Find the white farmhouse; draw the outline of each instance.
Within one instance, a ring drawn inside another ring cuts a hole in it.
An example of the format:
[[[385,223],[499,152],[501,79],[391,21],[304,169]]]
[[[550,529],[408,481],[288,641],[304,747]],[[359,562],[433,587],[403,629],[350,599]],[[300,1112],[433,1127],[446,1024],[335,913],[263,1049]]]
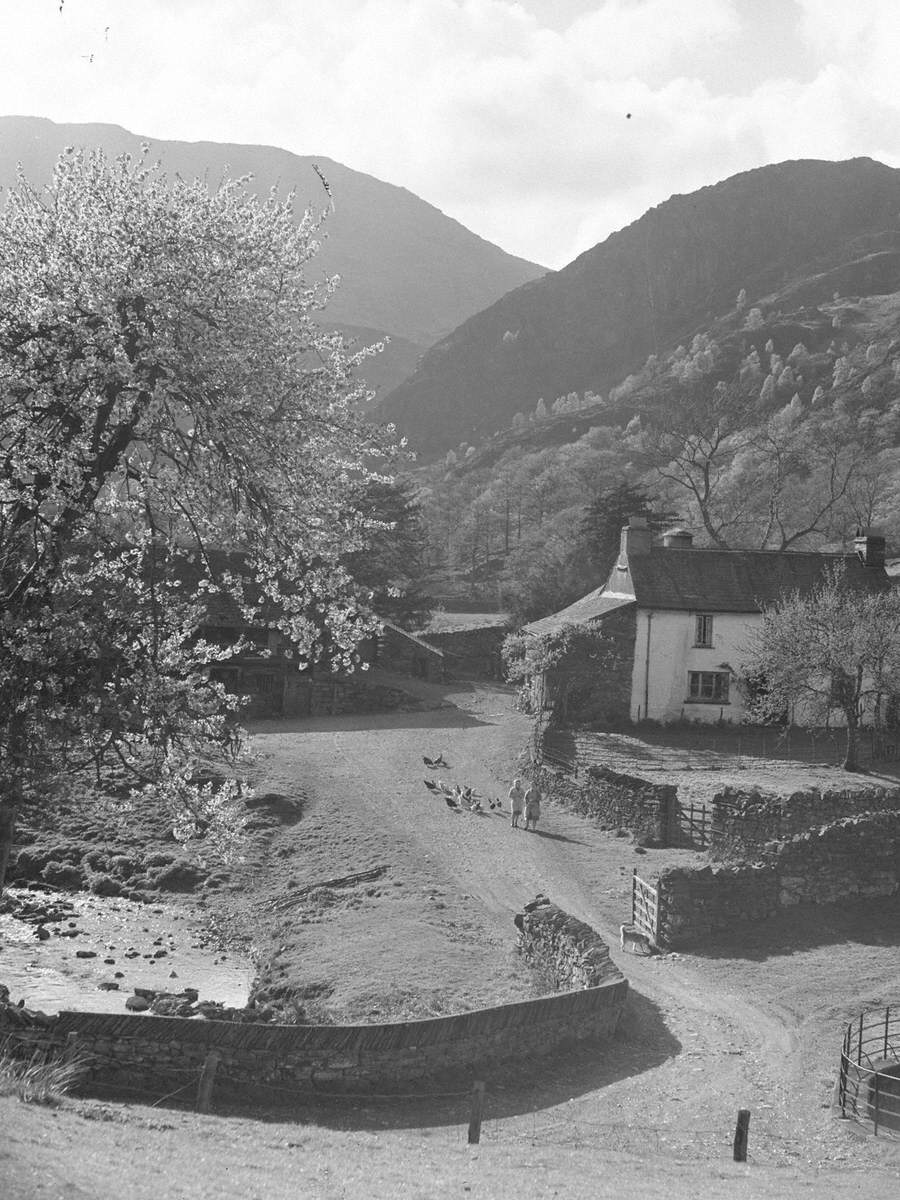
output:
[[[677,528],[663,535],[661,545],[655,545],[645,518],[633,516],[622,531],[619,556],[605,585],[557,613],[525,626],[526,634],[543,637],[568,624],[594,626],[613,639],[619,653],[600,684],[605,696],[605,719],[739,721],[745,716],[745,696],[736,684],[743,674],[743,661],[750,631],[760,623],[761,609],[787,594],[808,592],[823,580],[829,566],[843,564],[848,585],[879,589],[889,586],[884,564],[885,538],[872,533],[857,536],[852,554],[706,549],[694,548],[691,532]],[[544,706],[552,696],[544,681],[536,681]]]

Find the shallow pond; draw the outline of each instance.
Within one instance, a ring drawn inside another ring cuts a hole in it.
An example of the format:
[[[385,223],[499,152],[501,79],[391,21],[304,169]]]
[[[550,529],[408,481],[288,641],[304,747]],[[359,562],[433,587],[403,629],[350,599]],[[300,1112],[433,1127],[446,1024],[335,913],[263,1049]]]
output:
[[[246,955],[222,950],[200,918],[169,905],[146,905],[119,898],[103,898],[84,893],[47,893],[10,889],[12,895],[25,900],[52,903],[62,900],[72,904],[72,911],[58,921],[46,921],[47,939],[39,940],[33,924],[0,913],[0,983],[8,987],[12,1001],[24,1000],[25,1007],[51,1013],[66,1010],[125,1013],[125,1002],[135,986],[174,992],[190,987],[198,989],[201,1000],[219,1001],[230,1007],[246,1005],[254,971]],[[118,983],[118,990],[101,989],[101,983]]]

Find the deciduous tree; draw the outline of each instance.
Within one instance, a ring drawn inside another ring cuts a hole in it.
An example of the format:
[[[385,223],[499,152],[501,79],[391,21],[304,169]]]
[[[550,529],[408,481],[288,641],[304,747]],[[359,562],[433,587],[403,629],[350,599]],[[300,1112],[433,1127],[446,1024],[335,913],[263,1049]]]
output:
[[[752,636],[745,665],[748,673],[766,681],[756,702],[757,714],[763,717],[788,710],[803,715],[804,720],[824,724],[831,712],[841,712],[847,732],[844,768],[851,771],[859,770],[859,730],[865,714],[874,715],[890,698],[900,694],[900,595],[894,590],[873,591],[849,586],[845,573],[836,568],[810,595],[789,595],[763,611],[761,624]]]
[[[66,152],[45,192],[20,179],[0,217],[0,882],[15,812],[25,793],[68,767],[118,758],[196,813],[204,798],[189,782],[201,746],[232,741],[226,698],[204,669],[217,652],[196,639],[203,595],[183,595],[177,562],[190,554],[205,590],[227,592],[250,618],[274,621],[302,659],[316,659],[324,630],[336,662],[350,663],[359,637],[374,624],[344,564],[345,555],[364,544],[365,522],[347,498],[386,450],[355,415],[354,358],[313,320],[334,286],[310,281],[319,219],[308,212],[297,220],[292,197],[256,199],[245,181],[218,186],[165,178],[146,160]],[[213,546],[240,552],[249,581],[216,566]]]

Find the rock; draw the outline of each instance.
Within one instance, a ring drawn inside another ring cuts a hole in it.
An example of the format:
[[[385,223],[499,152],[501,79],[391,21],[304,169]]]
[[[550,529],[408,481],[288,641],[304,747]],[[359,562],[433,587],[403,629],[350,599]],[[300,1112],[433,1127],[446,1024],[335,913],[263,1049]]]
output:
[[[35,935],[40,941],[48,940],[52,934],[42,925],[38,925],[35,930]]]
[[[196,1003],[199,998],[199,992],[197,989],[190,987],[186,987],[182,989],[182,993],[187,1000],[192,1003]]]
[[[75,957],[82,959],[88,959],[97,957],[97,953],[95,951],[82,949],[75,952]]]
[[[153,954],[153,958],[158,959],[168,956],[168,951],[164,949],[159,949]]]
[[[172,970],[169,975],[169,978],[177,978],[178,976],[176,971]]]
[[[119,990],[119,983],[115,981],[101,981],[98,985],[98,990],[111,991],[115,991]]]
[[[105,958],[103,961],[105,965],[114,965],[116,961],[114,958],[110,957],[111,958]]]
[[[128,997],[125,1003],[126,1008],[133,1012],[142,1012],[150,1009],[150,1002],[143,997],[138,995],[133,995]]]
[[[150,989],[136,986],[133,988],[134,994],[150,1001],[154,999],[159,994],[158,989]]]
[[[116,979],[120,979],[124,978],[124,973],[120,971],[118,971],[114,973]]]

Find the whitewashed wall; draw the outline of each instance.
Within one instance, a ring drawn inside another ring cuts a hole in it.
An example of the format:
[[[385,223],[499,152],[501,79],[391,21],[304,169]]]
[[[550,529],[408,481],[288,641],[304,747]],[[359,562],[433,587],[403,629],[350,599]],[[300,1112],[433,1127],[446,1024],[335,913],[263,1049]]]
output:
[[[638,610],[632,683],[631,720],[649,719],[668,721],[681,719],[714,722],[719,720],[740,721],[745,711],[743,700],[732,677],[727,704],[690,701],[688,675],[690,671],[722,671],[731,668],[734,673],[741,674],[751,631],[762,620],[758,614],[714,614],[712,647],[695,647],[696,614],[691,612],[649,612]],[[650,638],[649,673],[647,669],[648,629]]]

